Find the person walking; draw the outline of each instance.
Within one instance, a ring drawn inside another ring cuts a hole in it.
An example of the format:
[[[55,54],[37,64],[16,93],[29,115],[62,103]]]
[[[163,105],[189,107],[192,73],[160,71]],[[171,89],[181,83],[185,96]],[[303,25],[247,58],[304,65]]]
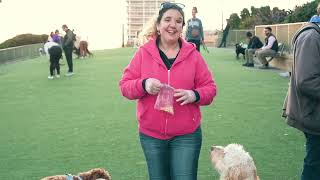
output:
[[[195,44],[196,45],[196,49],[200,52],[200,45],[203,44],[204,44],[204,36],[202,23],[200,19],[196,17],[196,15],[198,12],[197,7],[193,7],[192,10],[192,18],[187,21],[187,25],[186,38],[187,41]]]

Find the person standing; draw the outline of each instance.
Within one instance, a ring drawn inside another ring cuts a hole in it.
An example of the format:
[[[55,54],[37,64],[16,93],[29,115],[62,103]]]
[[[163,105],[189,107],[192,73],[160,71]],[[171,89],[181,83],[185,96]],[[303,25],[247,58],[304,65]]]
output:
[[[263,46],[263,44],[257,36],[253,36],[251,32],[247,32],[246,35],[249,41],[248,46],[245,51],[245,55],[246,63],[242,65],[245,66],[250,67],[254,67],[253,56],[255,53],[255,51]]]
[[[187,25],[186,38],[187,41],[195,44],[196,45],[196,49],[200,52],[200,44],[203,44],[204,42],[204,36],[202,23],[200,19],[196,17],[197,12],[198,14],[197,7],[193,7],[192,10],[192,18],[187,21]]]
[[[53,42],[55,42],[59,44],[60,46],[61,44],[61,37],[59,33],[59,30],[55,30],[55,32],[52,37]]]
[[[47,42],[52,42],[53,40],[53,38],[52,38],[54,34],[54,32],[51,32],[49,36],[48,37]]]
[[[230,28],[229,19],[227,19],[227,24],[224,30],[223,31],[223,35],[220,45],[219,44],[218,48],[225,47],[226,47],[226,42],[229,32]]]
[[[66,33],[66,35],[64,37],[62,46],[65,53],[66,58],[68,66],[68,68],[69,68],[67,73],[66,76],[72,76],[74,74],[73,69],[73,62],[72,57],[74,42],[75,39],[74,34],[68,27],[68,26],[64,24],[62,27],[63,31],[67,32]]]
[[[303,26],[295,35],[293,39],[294,47],[294,56],[291,77],[286,99],[283,108],[284,112],[283,116],[286,117],[286,121],[288,125],[298,129],[304,133],[306,140],[306,154],[304,159],[303,172],[302,170],[301,180],[319,180],[320,176],[320,26],[320,20],[315,19],[315,20]]]
[[[216,86],[211,73],[201,54],[197,51],[195,45],[187,42],[181,38],[184,22],[184,13],[182,9],[182,5],[177,3],[165,2],[161,6],[156,20],[152,24],[151,32],[146,32],[145,36],[148,40],[144,45],[140,46],[130,63],[125,69],[122,77],[119,83],[120,90],[123,96],[131,100],[137,100],[137,114],[140,142],[147,162],[149,178],[151,180],[197,180],[198,161],[202,142],[202,133],[200,124],[201,118],[200,106],[211,104],[216,94]],[[168,85],[174,88],[173,114],[158,110],[154,108],[158,93]]]

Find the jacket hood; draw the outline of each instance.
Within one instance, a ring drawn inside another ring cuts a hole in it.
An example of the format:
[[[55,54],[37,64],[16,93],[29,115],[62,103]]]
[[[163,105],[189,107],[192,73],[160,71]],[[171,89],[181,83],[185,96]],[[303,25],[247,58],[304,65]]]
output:
[[[177,63],[184,60],[188,56],[195,51],[197,51],[196,48],[196,47],[193,43],[189,43],[182,38],[178,38],[181,42],[181,47],[178,55],[176,61],[175,59],[175,63]],[[152,56],[157,62],[162,63],[162,60],[160,56],[158,48],[156,42],[157,36],[155,36],[155,37],[148,41],[147,43],[140,47],[142,48]]]
[[[315,29],[319,34],[320,32],[320,27],[317,25],[313,23],[308,23],[306,24],[299,29],[294,36],[292,40],[292,44],[293,46],[295,42],[300,34],[306,30],[311,29]]]

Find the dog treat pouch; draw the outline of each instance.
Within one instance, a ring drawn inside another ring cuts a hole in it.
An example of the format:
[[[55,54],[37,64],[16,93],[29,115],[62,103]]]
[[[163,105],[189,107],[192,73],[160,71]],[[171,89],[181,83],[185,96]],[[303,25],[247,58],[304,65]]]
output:
[[[174,89],[170,86],[166,84],[164,84],[162,88],[161,88],[159,93],[158,94],[156,102],[154,106],[154,108],[158,110],[167,112],[168,113],[173,115],[174,113],[173,109],[174,93]]]

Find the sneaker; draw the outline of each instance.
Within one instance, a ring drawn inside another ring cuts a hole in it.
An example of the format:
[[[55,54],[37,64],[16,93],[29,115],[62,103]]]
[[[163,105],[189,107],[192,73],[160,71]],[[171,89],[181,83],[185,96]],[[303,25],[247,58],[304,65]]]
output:
[[[60,78],[60,75],[58,74],[54,76],[57,78]]]
[[[71,76],[75,74],[73,72],[69,72],[65,75],[67,76]]]
[[[270,67],[267,65],[263,65],[258,68],[260,69],[268,69]]]
[[[50,75],[49,74],[48,79],[54,79],[54,77]]]
[[[254,67],[254,63],[249,63],[245,66],[250,67]]]

